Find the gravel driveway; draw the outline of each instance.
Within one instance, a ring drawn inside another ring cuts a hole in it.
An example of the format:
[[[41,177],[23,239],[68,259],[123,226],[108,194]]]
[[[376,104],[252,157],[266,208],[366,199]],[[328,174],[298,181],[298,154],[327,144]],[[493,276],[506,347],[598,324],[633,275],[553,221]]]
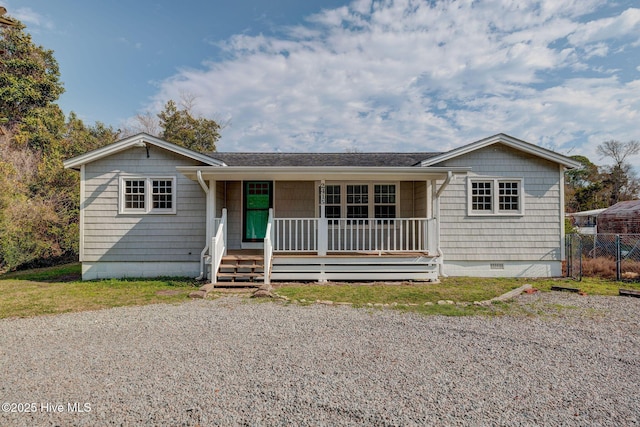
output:
[[[396,311],[315,305],[305,306],[261,303],[233,297],[190,301],[180,305],[159,305],[0,321],[0,426],[203,425],[468,425],[621,426],[640,425],[640,299],[616,297],[585,297],[556,293],[519,296],[517,304],[537,315],[486,317],[429,317]]]

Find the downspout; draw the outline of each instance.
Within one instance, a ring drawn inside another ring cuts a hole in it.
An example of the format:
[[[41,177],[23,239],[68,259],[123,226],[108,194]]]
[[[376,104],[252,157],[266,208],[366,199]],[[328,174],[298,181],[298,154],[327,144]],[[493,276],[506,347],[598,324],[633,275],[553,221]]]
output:
[[[436,198],[439,198],[442,193],[450,183],[452,181],[453,177],[453,173],[450,171],[448,171],[446,180],[444,182],[438,190],[436,194]]]
[[[439,275],[442,277],[448,277],[444,272],[444,255],[440,245],[440,205],[440,197],[443,192],[453,179],[453,173],[448,170],[446,179],[436,193],[434,202],[436,203],[434,215],[437,221],[437,253],[441,260],[439,264]]]
[[[203,280],[205,277],[205,264],[204,260],[207,253],[209,249],[209,241],[208,237],[207,237],[204,249],[201,251],[200,262],[200,275],[194,279],[197,280]],[[201,170],[197,170],[197,178],[200,185],[205,193],[206,197],[206,204],[207,202],[206,210],[208,211],[210,208],[208,201],[210,192],[209,188],[206,184],[203,179]],[[207,214],[206,232],[206,236],[210,236],[209,235],[210,220],[208,222],[208,216]]]

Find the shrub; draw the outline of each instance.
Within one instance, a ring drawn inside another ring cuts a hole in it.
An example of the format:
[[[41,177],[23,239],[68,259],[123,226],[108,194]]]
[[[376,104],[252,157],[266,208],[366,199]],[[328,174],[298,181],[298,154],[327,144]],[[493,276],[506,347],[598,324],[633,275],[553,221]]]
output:
[[[14,199],[5,208],[0,219],[0,227],[3,231],[0,235],[0,266],[10,270],[38,259],[57,258],[74,251],[78,243],[76,238],[69,238],[77,234],[77,224],[72,220],[70,215],[62,215],[56,211],[56,205],[47,200],[34,198],[28,199],[23,197]]]
[[[582,257],[582,276],[591,277],[598,277],[612,279],[616,279],[616,262],[614,258],[604,257],[599,257],[595,258],[589,257]],[[632,260],[623,260],[621,263],[621,273],[636,273],[640,274],[640,262]]]

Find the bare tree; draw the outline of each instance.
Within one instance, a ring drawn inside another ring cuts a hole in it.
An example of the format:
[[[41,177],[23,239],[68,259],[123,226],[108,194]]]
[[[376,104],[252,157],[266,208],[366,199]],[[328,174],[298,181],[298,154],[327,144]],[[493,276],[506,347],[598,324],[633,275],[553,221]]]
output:
[[[610,140],[604,142],[597,147],[597,153],[603,158],[611,158],[614,162],[613,166],[606,168],[607,176],[604,182],[611,186],[610,204],[614,204],[620,201],[633,199],[639,196],[640,183],[632,166],[626,161],[629,157],[640,154],[640,141],[631,140],[625,143],[614,140]]]
[[[198,96],[190,92],[184,91],[180,91],[180,100],[179,104],[181,108],[189,114],[193,116],[194,114],[193,110],[196,105],[196,101],[198,98]]]
[[[610,140],[604,142],[597,147],[597,153],[603,158],[608,157],[614,160],[615,166],[622,167],[628,157],[639,154],[640,152],[640,142],[638,141],[632,140],[625,143],[614,140]]]
[[[180,91],[180,99],[179,104],[182,110],[193,117],[199,118],[203,118],[203,116],[194,112],[197,105],[197,100],[199,96],[191,92],[184,91]],[[218,125],[220,130],[222,130],[229,126],[231,121],[230,119],[226,119],[219,114],[215,113],[205,118],[215,121]]]
[[[158,136],[161,132],[159,120],[156,114],[152,114],[149,112],[137,114],[135,118],[136,123],[138,131],[147,133],[154,136]]]

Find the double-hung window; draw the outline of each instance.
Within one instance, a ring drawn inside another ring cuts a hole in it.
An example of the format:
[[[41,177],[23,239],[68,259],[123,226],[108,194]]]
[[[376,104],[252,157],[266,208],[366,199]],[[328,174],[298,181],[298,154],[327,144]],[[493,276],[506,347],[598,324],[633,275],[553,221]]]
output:
[[[325,185],[325,217],[329,219],[329,223],[333,223],[333,222],[341,217],[341,185]]]
[[[142,179],[125,179],[123,182],[123,186],[124,210],[133,211],[139,211],[144,212],[146,209],[146,181]]]
[[[374,212],[375,218],[396,218],[396,186],[392,184],[376,184],[374,187]]]
[[[363,223],[365,219],[372,218],[388,219],[396,217],[398,199],[397,198],[397,184],[349,183],[343,184],[329,184],[325,185],[325,217],[329,219],[329,224],[335,224],[338,218],[355,219],[357,223]]]
[[[468,183],[468,211],[469,215],[495,215],[506,216],[513,215],[515,216],[524,214],[524,204],[523,181],[521,178],[469,178]]]
[[[120,203],[119,212],[123,214],[176,214],[176,177],[128,177],[120,177]]]
[[[521,187],[521,182],[517,181],[498,181],[498,209],[502,212],[519,212],[521,199],[520,191]]]
[[[352,219],[365,219],[369,217],[369,186],[365,184],[359,184],[355,185],[346,185],[346,208],[347,218]]]

